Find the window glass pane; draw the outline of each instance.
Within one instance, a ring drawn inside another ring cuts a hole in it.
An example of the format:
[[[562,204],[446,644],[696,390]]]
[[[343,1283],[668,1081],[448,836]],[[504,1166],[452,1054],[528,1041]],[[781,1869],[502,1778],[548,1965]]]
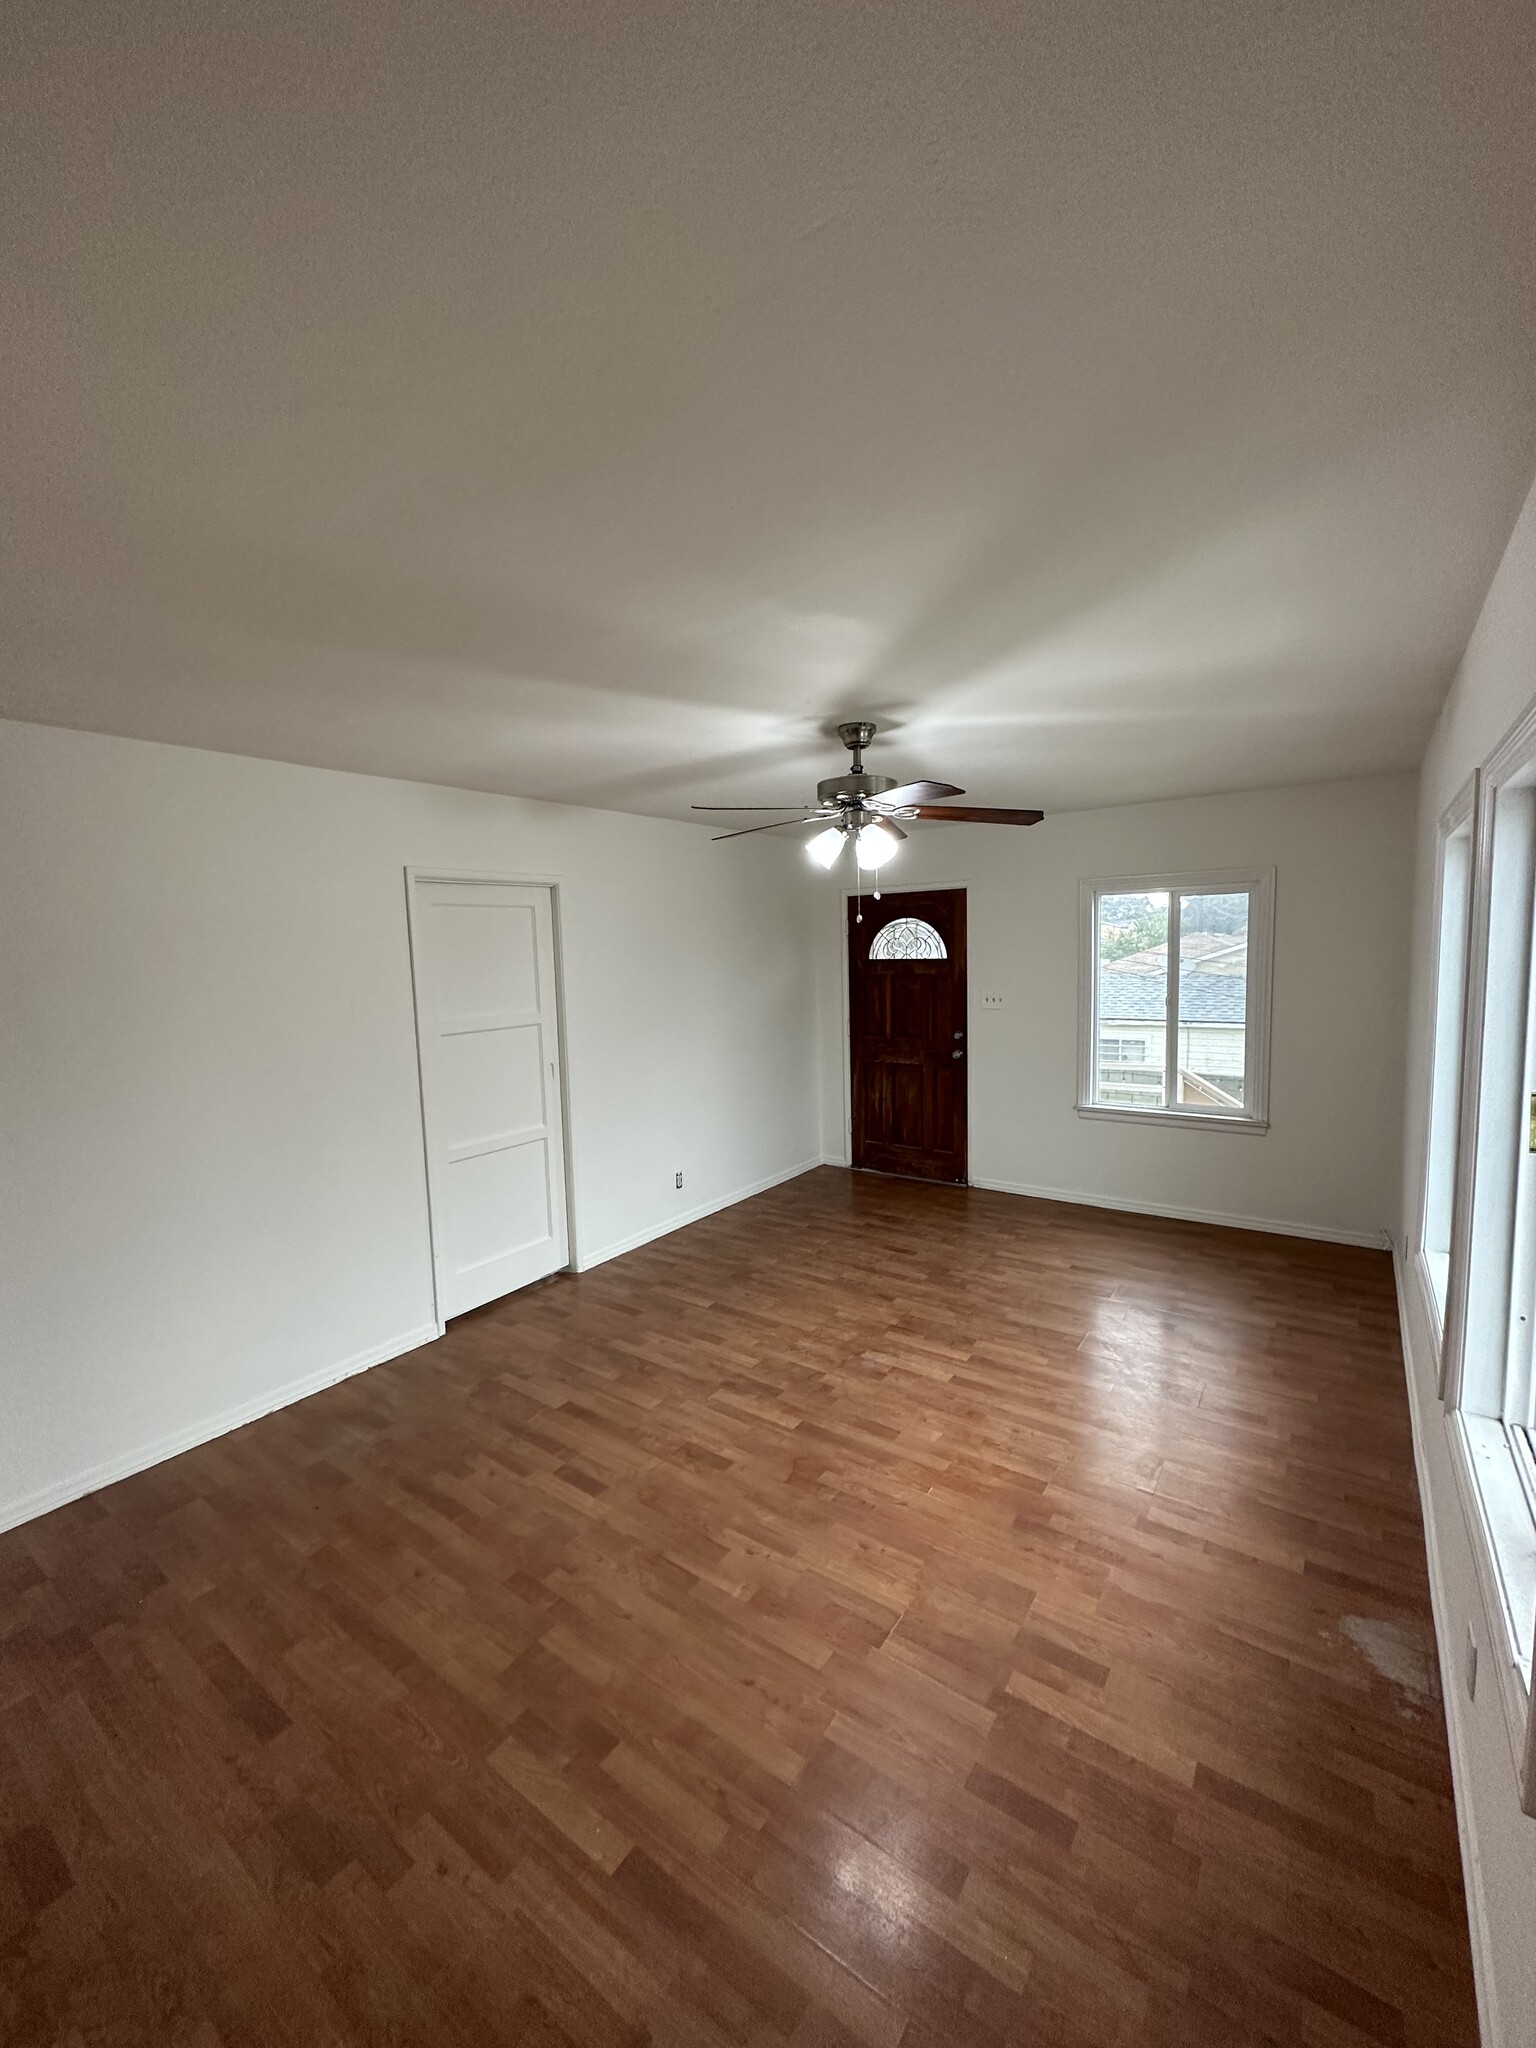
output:
[[[1487,963],[1480,1028],[1481,1050],[1475,1171],[1468,1241],[1465,1251],[1464,1320],[1458,1343],[1460,1369],[1459,1404],[1470,1415],[1521,1420],[1529,1410],[1530,1250],[1536,1230],[1536,1194],[1530,1149],[1532,931],[1536,873],[1536,785],[1518,779],[1497,790],[1493,800],[1491,867],[1488,880]]]
[[[1194,1109],[1230,1113],[1243,1109],[1247,1076],[1247,967],[1250,900],[1247,890],[1233,893],[1191,892],[1179,896],[1179,945],[1177,1105]]]
[[[1514,1115],[1517,1160],[1508,1352],[1504,1412],[1505,1420],[1530,1432],[1536,1427],[1536,1374],[1533,1370],[1533,1323],[1536,1319],[1536,892],[1533,888],[1533,913],[1526,944],[1527,968],[1525,998],[1525,1054],[1519,1096]]]
[[[1102,1105],[1126,1108],[1164,1108],[1168,967],[1168,895],[1167,891],[1102,894],[1097,903],[1097,990],[1098,998],[1095,1100]]]
[[[1446,1307],[1458,1127],[1471,860],[1470,824],[1449,837],[1443,847],[1434,1024],[1433,1075],[1425,1197],[1423,1251],[1430,1280],[1442,1317]]]
[[[885,926],[875,938],[868,955],[871,961],[907,960],[945,960],[948,956],[942,937],[934,927],[924,920],[906,918],[895,920]]]

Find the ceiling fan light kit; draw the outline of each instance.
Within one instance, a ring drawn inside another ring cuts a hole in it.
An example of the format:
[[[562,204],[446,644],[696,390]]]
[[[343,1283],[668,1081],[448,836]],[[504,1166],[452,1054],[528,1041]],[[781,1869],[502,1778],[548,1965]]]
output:
[[[867,719],[840,724],[837,733],[852,755],[851,772],[819,781],[816,806],[691,806],[700,811],[775,811],[771,822],[718,835],[719,840],[733,838],[795,822],[821,822],[825,827],[805,845],[809,859],[829,871],[851,840],[859,869],[876,870],[891,859],[907,836],[903,822],[958,822],[1033,825],[1042,819],[1040,810],[974,808],[952,809],[942,800],[965,795],[957,786],[925,780],[898,785],[893,778],[865,772],[862,753],[876,735],[876,725]]]
[[[865,824],[858,830],[856,843],[857,859],[861,867],[876,869],[895,855],[899,849],[898,839],[886,823],[877,820]]]

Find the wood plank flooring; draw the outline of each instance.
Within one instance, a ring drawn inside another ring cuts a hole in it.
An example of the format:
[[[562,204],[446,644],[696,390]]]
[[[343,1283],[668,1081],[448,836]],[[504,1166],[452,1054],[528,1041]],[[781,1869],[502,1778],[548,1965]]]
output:
[[[822,1170],[577,1279],[564,1276],[455,1324],[446,1339],[0,1538],[0,2037],[9,2047],[640,2043],[815,2048],[1398,2043],[1450,2048],[1476,2040],[1469,1956],[1388,1258],[1374,1254]]]

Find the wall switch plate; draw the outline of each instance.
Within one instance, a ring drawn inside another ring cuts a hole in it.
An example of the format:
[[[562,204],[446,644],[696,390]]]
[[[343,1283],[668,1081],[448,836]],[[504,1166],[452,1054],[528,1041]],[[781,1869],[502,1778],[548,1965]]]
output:
[[[684,1178],[682,1170],[678,1170],[675,1175],[675,1186],[677,1190],[682,1190],[684,1183]]]
[[[1470,1623],[1467,1630],[1465,1668],[1466,1687],[1469,1700],[1475,1700],[1478,1670],[1478,1644]]]
[[[998,1009],[1004,1007],[1004,998],[1001,993],[993,992],[984,992],[981,997],[982,1007],[989,1009]]]

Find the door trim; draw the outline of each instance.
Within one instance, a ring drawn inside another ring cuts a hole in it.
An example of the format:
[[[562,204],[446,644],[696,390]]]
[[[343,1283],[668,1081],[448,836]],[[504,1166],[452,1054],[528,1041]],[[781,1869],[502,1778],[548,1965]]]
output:
[[[839,942],[841,1009],[841,1074],[843,1105],[841,1161],[827,1159],[826,1164],[840,1164],[852,1171],[852,1102],[851,1007],[847,907],[857,896],[871,897],[872,888],[858,889],[844,885],[840,891]],[[881,900],[893,895],[959,892],[966,896],[967,965],[966,996],[967,1098],[967,1181],[959,1185],[978,1185],[972,1172],[970,1139],[972,1098],[970,1078],[974,1070],[971,1055],[974,1044],[974,1022],[971,1012],[971,929],[969,891],[972,883],[968,880],[907,880],[881,886]]]
[[[556,1022],[560,1046],[559,1081],[568,1259],[563,1271],[581,1270],[577,1235],[570,1090],[570,1065],[565,988],[561,879],[554,875],[479,870],[442,865],[406,863],[404,870],[408,963],[417,1075],[417,1097],[428,1226],[428,1260],[437,1335],[445,1332],[438,1278],[437,1214],[427,1130],[426,1087],[417,996],[418,939],[416,885],[436,883],[543,888],[550,890]]]

